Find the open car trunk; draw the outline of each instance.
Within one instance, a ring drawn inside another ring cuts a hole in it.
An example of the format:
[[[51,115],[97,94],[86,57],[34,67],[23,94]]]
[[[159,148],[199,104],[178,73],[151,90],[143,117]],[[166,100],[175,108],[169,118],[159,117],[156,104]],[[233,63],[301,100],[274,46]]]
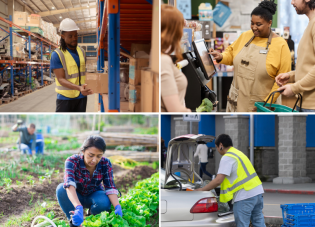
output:
[[[174,138],[169,142],[167,154],[166,165],[165,179],[164,184],[166,185],[167,180],[171,175],[175,179],[173,175],[178,171],[186,177],[184,178],[189,180],[187,181],[194,182],[200,179],[202,184],[203,181],[195,169],[195,160],[194,156],[199,141],[203,141],[207,143],[211,142],[216,138],[213,136],[199,134],[201,135],[186,135]],[[179,189],[182,190],[182,188]]]

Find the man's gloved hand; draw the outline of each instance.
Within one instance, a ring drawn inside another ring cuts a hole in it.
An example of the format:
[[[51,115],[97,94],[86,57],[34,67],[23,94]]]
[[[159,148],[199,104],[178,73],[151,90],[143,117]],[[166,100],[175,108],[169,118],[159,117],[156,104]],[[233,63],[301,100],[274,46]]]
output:
[[[115,209],[115,213],[116,215],[120,215],[122,218],[123,214],[122,212],[121,205],[119,204],[117,205],[116,205]]]
[[[17,125],[22,125],[23,123],[23,121],[22,120],[18,120],[17,123]]]
[[[75,210],[74,215],[72,217],[72,221],[73,225],[78,226],[80,226],[83,222],[83,207],[82,205],[78,205]]]

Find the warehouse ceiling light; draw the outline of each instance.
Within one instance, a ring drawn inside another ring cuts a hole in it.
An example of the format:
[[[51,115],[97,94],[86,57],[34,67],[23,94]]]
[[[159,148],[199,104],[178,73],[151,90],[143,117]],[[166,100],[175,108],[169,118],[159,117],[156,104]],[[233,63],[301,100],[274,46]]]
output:
[[[58,17],[61,18],[62,18],[62,16]]]
[[[55,7],[52,7],[52,9],[55,9]]]

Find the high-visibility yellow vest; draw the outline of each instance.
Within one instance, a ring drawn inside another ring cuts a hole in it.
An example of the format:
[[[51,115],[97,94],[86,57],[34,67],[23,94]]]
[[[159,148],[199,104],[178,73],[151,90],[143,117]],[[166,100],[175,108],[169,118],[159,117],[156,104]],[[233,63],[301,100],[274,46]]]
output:
[[[224,203],[229,201],[233,199],[233,194],[238,191],[244,188],[247,192],[248,191],[262,184],[253,166],[250,161],[246,155],[240,151],[233,147],[228,150],[228,152],[223,156],[228,156],[233,158],[237,160],[238,164],[237,173],[237,179],[231,184],[227,178],[224,179],[221,185],[220,194],[220,202]]]
[[[60,48],[55,49],[55,51],[58,55],[65,71],[65,78],[70,82],[76,85],[81,85],[85,84],[85,79],[86,69],[85,64],[86,60],[86,56],[84,51],[81,47],[77,46],[77,51],[79,56],[80,62],[80,73],[77,65],[74,59],[68,50],[62,52]],[[79,96],[80,95],[80,91],[76,90],[72,90],[61,85],[56,76],[55,80],[56,82],[56,86],[55,91],[60,94],[66,97],[71,98],[75,98]]]

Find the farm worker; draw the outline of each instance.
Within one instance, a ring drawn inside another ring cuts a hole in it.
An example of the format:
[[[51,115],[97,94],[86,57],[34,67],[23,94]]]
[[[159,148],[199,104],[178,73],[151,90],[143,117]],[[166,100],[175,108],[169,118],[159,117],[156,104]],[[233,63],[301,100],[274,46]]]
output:
[[[89,136],[84,142],[81,148],[82,155],[74,155],[66,159],[65,166],[64,183],[59,184],[56,190],[56,193],[59,204],[69,220],[70,220],[70,211],[74,211],[74,215],[72,217],[72,224],[79,227],[83,221],[83,208],[88,208],[90,214],[96,215],[104,211],[109,211],[111,208],[111,203],[115,209],[115,214],[122,216],[122,209],[118,199],[118,191],[114,183],[113,170],[110,160],[102,156],[104,155],[106,149],[106,145],[104,140],[101,136]]]
[[[272,20],[278,6],[274,2],[274,0],[264,0],[251,12],[251,30],[245,32],[221,54],[210,49],[210,53],[218,63],[228,65],[234,65],[234,77],[228,95],[227,112],[249,112],[256,111],[255,102],[264,102],[272,92],[276,92],[279,87],[274,79],[280,74],[291,70],[291,54],[287,42],[281,37],[271,31]],[[279,93],[275,93],[274,100],[275,102],[279,96]]]
[[[202,188],[194,190],[197,191],[208,191],[214,189],[220,185],[221,185],[220,196],[220,202],[225,203],[231,200],[234,205],[233,208],[236,225],[238,227],[248,227],[251,220],[253,227],[265,227],[264,218],[262,211],[263,209],[263,195],[264,191],[260,180],[252,164],[245,154],[233,147],[232,140],[229,135],[221,134],[215,140],[216,149],[222,156],[216,178]]]
[[[205,142],[203,141],[199,141],[198,144],[194,157],[199,156],[200,164],[200,176],[202,179],[203,173],[204,173],[210,177],[211,180],[212,178],[212,174],[209,173],[206,169],[206,167],[208,163],[208,148]]]
[[[55,49],[51,56],[51,68],[56,76],[56,86],[55,90],[57,93],[56,112],[86,112],[87,98],[86,96],[92,94],[92,90],[86,88],[85,80],[86,68],[86,54],[84,50],[78,46],[78,35],[76,31],[80,29],[72,19],[67,18],[62,20],[60,24],[61,39],[59,48]]]
[[[22,126],[22,122],[20,119],[12,128],[13,133],[14,132],[20,132],[21,134],[20,138],[17,142],[17,144],[20,144],[20,151],[24,154],[28,153],[30,155],[37,153],[35,154],[43,154],[44,147],[44,143],[43,140],[36,140],[36,136],[35,132],[36,128],[35,124],[31,123],[28,127],[24,126]]]
[[[315,70],[314,66],[315,64],[315,41],[313,38],[315,35],[315,0],[292,0],[291,3],[294,7],[298,15],[305,15],[309,18],[309,22],[299,43],[297,54],[296,71],[288,71],[279,75],[276,79],[276,81],[280,87],[278,90],[281,91],[284,96],[290,97],[295,95],[301,93],[303,97],[303,100],[296,109],[302,112],[315,112],[315,76],[314,78]],[[302,108],[301,103],[303,106]]]

